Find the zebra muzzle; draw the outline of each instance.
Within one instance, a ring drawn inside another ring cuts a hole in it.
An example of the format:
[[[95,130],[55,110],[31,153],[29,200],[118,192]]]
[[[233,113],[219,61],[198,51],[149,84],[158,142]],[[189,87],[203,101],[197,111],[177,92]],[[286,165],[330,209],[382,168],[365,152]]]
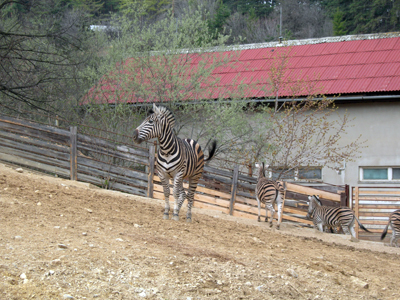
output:
[[[134,133],[133,134],[133,138],[136,143],[140,144],[143,140],[140,138],[139,137],[139,133],[138,129],[135,129]]]

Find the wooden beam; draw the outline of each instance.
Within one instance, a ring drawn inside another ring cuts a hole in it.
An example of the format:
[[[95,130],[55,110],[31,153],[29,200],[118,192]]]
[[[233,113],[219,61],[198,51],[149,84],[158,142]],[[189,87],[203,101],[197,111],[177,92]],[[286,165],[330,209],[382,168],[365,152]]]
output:
[[[327,200],[338,202],[340,203],[340,194],[330,192],[317,189],[287,182],[286,183],[286,190],[288,191],[306,195],[311,195],[316,194],[321,198]]]
[[[70,179],[73,180],[77,180],[77,127],[75,126],[71,126],[70,129]]]
[[[153,184],[153,180],[155,168],[155,145],[151,145],[149,149],[149,167],[148,182],[147,197],[152,198],[153,198],[153,192],[154,188]]]
[[[233,176],[231,194],[230,205],[229,214],[232,215],[234,209],[236,198],[237,185],[238,181],[239,170],[239,166],[237,165],[236,165],[233,172]]]

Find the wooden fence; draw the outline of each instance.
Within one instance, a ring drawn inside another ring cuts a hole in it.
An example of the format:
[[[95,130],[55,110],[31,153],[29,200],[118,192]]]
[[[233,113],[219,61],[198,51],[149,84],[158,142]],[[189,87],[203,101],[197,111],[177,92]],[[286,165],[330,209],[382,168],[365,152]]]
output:
[[[106,188],[158,199],[163,199],[162,187],[158,177],[154,174],[155,152],[155,146],[151,145],[146,148],[141,148],[134,145],[122,145],[116,142],[89,135],[79,133],[77,127],[72,127],[68,130],[0,115],[0,160],[71,179],[87,182]],[[234,216],[257,219],[258,211],[254,193],[256,182],[256,178],[241,173],[237,164],[232,171],[205,165],[203,176],[196,191],[194,207],[218,210]],[[310,226],[312,222],[304,218],[307,213],[307,195],[316,194],[320,196],[325,204],[336,206],[346,203],[345,199],[344,188],[324,185],[317,188],[286,182],[285,203],[283,211],[283,220],[303,226]],[[262,216],[265,217],[265,209],[262,209]]]
[[[352,187],[352,204],[353,209],[363,225],[373,233],[367,233],[359,228],[358,224],[356,224],[355,229],[358,238],[375,241],[380,241],[381,233],[388,222],[388,218],[391,212],[400,208],[400,187],[386,186],[370,186],[366,187]],[[390,238],[389,233],[385,240],[388,241]],[[388,231],[391,235],[391,230]]]
[[[72,127],[68,130],[23,120],[19,120],[3,115],[0,118],[0,159],[4,161],[27,167],[73,180],[88,182],[103,187],[143,196],[147,196],[148,182],[149,150],[143,148],[122,146],[112,142],[92,136],[79,134],[76,127]]]

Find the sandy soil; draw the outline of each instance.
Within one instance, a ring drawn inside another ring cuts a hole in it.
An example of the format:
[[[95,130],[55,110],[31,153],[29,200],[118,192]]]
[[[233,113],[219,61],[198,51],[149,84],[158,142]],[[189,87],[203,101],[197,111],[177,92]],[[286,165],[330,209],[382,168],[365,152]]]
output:
[[[372,242],[351,242],[348,236],[318,233],[311,229],[298,228],[284,223],[280,231],[268,228],[265,223],[232,217],[219,212],[193,209],[193,223],[185,224],[183,211],[179,222],[162,219],[163,205],[161,201],[99,189],[85,183],[75,182],[29,172],[25,170],[18,172],[11,167],[0,164],[0,299],[182,299],[186,300],[203,299],[400,299],[400,274],[399,249]]]

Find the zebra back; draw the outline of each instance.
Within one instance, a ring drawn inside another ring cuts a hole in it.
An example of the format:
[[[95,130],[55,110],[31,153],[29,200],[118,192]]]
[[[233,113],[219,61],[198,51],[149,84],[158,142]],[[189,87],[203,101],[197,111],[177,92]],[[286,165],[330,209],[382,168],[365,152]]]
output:
[[[385,228],[381,236],[381,239],[382,241],[385,237],[387,233],[389,225],[391,225],[391,227],[394,233],[394,236],[400,236],[400,210],[396,210],[390,214],[388,223]]]
[[[354,222],[355,217],[354,213],[350,208],[346,207],[335,207],[321,206],[317,206],[315,209],[313,218],[314,224],[322,223],[329,226],[337,226],[339,225],[348,226]]]

